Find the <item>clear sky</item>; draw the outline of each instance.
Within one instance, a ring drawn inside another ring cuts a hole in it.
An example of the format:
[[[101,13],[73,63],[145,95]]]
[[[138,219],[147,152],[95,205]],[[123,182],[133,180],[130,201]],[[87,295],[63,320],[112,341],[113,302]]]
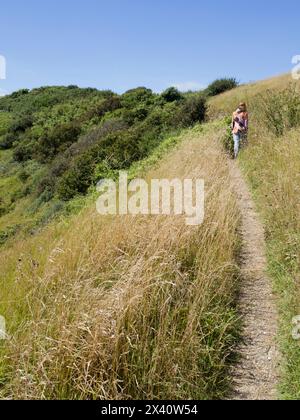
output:
[[[10,0],[1,2],[0,17],[0,54],[7,59],[7,80],[0,80],[0,90],[8,92],[25,87],[29,88],[45,85],[76,84],[80,86],[110,89],[119,92],[138,86],[147,86],[156,91],[160,91],[171,85],[177,85],[183,89],[201,87],[218,77],[233,76],[243,83],[287,72],[293,67],[291,63],[292,56],[300,54],[300,0],[271,1],[253,0],[242,2],[220,0],[210,1],[188,0]]]

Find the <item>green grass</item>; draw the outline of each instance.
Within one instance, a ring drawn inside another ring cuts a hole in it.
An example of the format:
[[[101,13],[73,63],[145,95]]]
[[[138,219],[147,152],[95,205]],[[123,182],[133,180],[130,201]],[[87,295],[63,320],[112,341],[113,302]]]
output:
[[[132,173],[161,178],[185,177],[197,168],[197,174],[207,179],[207,216],[203,227],[187,227],[182,218],[151,217],[104,218],[96,214],[94,203],[74,216],[54,222],[33,237],[18,240],[10,247],[5,247],[0,254],[0,263],[2,267],[0,311],[8,320],[8,330],[14,339],[4,344],[0,366],[1,396],[10,398],[81,399],[220,399],[226,396],[230,379],[228,369],[231,353],[237,339],[238,324],[235,303],[238,284],[238,269],[236,263],[238,240],[238,211],[230,186],[228,169],[219,142],[223,129],[218,122],[186,131],[181,136],[168,138],[151,157],[132,169]]]
[[[210,100],[210,118],[229,116],[241,101],[247,101],[249,107],[250,119],[249,147],[242,152],[239,161],[245,176],[252,190],[257,207],[265,228],[268,257],[268,268],[278,300],[278,307],[280,318],[280,325],[278,340],[282,352],[281,377],[278,393],[281,399],[296,400],[300,399],[300,342],[293,339],[292,334],[293,327],[292,322],[293,318],[300,315],[300,209],[299,205],[300,189],[300,125],[299,84],[291,84],[290,74],[258,83],[244,86]]]
[[[5,134],[10,124],[11,120],[11,114],[7,112],[0,112],[0,137]]]
[[[284,137],[276,139],[264,132],[264,137],[258,138],[252,144],[241,156],[241,164],[244,172],[252,188],[255,200],[265,226],[268,255],[268,262],[269,272],[274,284],[274,289],[278,297],[278,303],[280,319],[280,329],[278,338],[283,355],[280,387],[279,392],[282,399],[300,399],[300,343],[292,338],[292,319],[300,314],[300,240],[299,193],[300,177],[299,179],[300,151],[299,137],[300,130],[286,132]]]

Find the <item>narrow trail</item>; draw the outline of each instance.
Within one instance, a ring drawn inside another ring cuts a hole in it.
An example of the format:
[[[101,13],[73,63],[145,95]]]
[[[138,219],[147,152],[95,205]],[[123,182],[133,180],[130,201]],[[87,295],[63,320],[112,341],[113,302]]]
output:
[[[229,161],[230,171],[233,183],[237,196],[242,218],[241,233],[243,242],[242,246],[241,265],[242,283],[239,298],[239,310],[243,323],[243,339],[237,350],[239,360],[236,366],[232,368],[233,388],[230,400],[274,400],[277,396],[279,354],[276,343],[278,321],[275,298],[273,294],[271,281],[266,272],[267,266],[264,229],[256,212],[254,203],[247,185],[235,161]]]

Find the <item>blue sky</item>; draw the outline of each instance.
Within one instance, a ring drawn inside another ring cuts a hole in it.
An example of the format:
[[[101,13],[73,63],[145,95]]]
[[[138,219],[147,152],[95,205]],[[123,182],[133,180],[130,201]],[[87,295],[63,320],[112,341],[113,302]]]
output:
[[[25,87],[29,88],[45,85],[75,84],[113,90],[119,92],[138,86],[147,86],[156,91],[160,91],[171,85],[177,85],[183,89],[189,87],[194,88],[205,86],[217,77],[232,76],[243,82],[260,79],[286,72],[292,68],[291,60],[293,55],[300,54],[300,0],[287,0],[283,2],[253,0],[249,2],[184,0],[28,0],[11,0],[1,4],[0,53],[7,59],[7,80],[0,80],[0,90],[8,92]]]

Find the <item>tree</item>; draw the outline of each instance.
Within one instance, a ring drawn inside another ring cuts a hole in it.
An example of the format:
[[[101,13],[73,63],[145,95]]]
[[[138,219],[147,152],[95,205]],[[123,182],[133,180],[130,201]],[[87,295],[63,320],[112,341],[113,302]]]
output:
[[[208,86],[206,90],[206,94],[209,96],[215,96],[237,87],[238,87],[238,83],[236,79],[234,78],[224,78],[222,79],[218,79],[216,80]]]
[[[162,93],[162,98],[167,102],[174,102],[183,99],[183,95],[179,92],[179,90],[174,87],[170,87]]]

